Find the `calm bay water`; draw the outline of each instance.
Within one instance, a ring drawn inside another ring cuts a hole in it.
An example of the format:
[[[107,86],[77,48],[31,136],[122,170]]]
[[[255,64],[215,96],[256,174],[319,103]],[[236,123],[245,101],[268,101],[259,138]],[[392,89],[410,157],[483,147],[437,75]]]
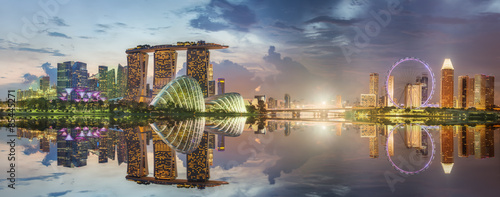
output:
[[[245,117],[220,119],[206,118],[155,121],[150,124],[138,126],[114,125],[75,125],[55,126],[41,130],[30,128],[17,128],[16,149],[16,190],[7,188],[7,179],[0,180],[0,191],[8,196],[14,195],[25,196],[162,196],[166,194],[180,196],[403,196],[496,196],[500,179],[500,159],[494,155],[499,153],[500,134],[496,124],[452,125],[384,124],[326,121],[295,121],[273,120],[251,123]],[[131,181],[125,178],[130,175],[153,177],[157,176],[174,177],[179,181],[194,177],[208,177],[215,185],[203,184],[184,181],[180,186]],[[3,155],[8,155],[7,128],[2,127],[0,150]],[[155,161],[155,150],[173,154]],[[7,169],[9,162],[5,157],[1,161],[1,169]],[[162,172],[156,174],[154,170],[161,167]],[[155,166],[155,162],[164,164]]]

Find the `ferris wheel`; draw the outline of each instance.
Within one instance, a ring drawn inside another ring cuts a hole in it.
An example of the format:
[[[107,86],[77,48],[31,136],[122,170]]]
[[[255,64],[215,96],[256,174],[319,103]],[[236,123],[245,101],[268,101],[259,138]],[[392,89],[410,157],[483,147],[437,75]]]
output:
[[[399,108],[418,108],[427,106],[433,95],[435,86],[435,82],[434,75],[429,65],[421,59],[414,57],[405,57],[394,63],[388,71],[386,82],[387,101],[389,106],[395,106]]]

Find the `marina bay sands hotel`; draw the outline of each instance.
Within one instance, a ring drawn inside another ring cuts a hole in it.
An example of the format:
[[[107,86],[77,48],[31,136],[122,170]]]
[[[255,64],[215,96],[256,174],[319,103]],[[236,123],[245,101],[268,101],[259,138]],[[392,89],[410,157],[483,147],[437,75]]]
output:
[[[154,52],[153,97],[168,83],[175,78],[177,58],[177,50],[187,50],[187,65],[186,74],[199,82],[205,98],[209,96],[209,81],[213,80],[213,71],[210,67],[210,49],[223,49],[228,48],[228,46],[212,43],[206,43],[202,40],[197,42],[178,42],[177,45],[158,45],[154,46],[146,45],[140,45],[134,48],[130,48],[126,50],[127,55],[128,69],[126,100],[132,100],[140,102],[149,102],[147,86],[148,53]],[[215,86],[215,83],[210,85]]]

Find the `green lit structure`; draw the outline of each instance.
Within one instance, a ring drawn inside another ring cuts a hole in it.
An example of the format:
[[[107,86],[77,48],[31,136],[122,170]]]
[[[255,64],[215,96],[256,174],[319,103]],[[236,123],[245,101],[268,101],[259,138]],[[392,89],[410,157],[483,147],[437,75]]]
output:
[[[196,80],[188,76],[181,76],[172,81],[165,85],[150,104],[156,107],[167,106],[171,103],[178,107],[197,112],[205,112],[205,107],[203,94],[199,84]]]
[[[221,111],[227,113],[247,113],[244,100],[242,96],[238,93],[225,93],[225,94],[213,96],[205,99],[205,102],[207,110],[213,112],[217,112]]]

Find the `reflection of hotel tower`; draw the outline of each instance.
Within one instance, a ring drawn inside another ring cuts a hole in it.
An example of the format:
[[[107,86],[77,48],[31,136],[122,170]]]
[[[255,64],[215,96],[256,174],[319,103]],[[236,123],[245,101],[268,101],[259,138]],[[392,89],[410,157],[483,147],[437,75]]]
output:
[[[422,149],[422,135],[421,126],[416,124],[411,124],[409,125],[405,125],[405,140],[407,148],[413,148]]]
[[[393,132],[394,126],[391,125],[387,125],[386,132],[387,130],[387,135],[389,135],[387,141],[387,149],[389,153],[389,156],[394,156],[394,135],[396,131],[394,130]]]
[[[176,160],[176,155],[175,151],[162,140],[156,132],[154,132],[153,135],[154,157],[154,175],[156,179],[172,180],[176,179],[177,175]]]
[[[468,126],[457,126],[458,148],[458,157],[468,157],[474,155],[476,159],[481,159],[494,157],[494,131],[491,125],[485,126],[487,125],[478,125],[474,127]]]
[[[376,125],[360,125],[361,135],[361,137],[368,137],[369,139],[370,158],[378,158],[379,154],[378,147],[377,126]]]
[[[453,152],[453,126],[441,126],[441,163],[444,170],[445,174],[450,174],[454,163]]]
[[[126,138],[128,155],[128,160],[127,175],[135,177],[146,177],[149,173],[148,169],[147,156],[147,133],[145,132],[144,127],[139,126],[138,128],[129,128],[124,130]]]
[[[209,141],[207,132],[204,132],[201,142],[196,150],[186,155],[187,161],[187,180],[190,181],[200,182],[201,181],[208,181],[210,177],[210,171],[208,157],[208,147]]]

